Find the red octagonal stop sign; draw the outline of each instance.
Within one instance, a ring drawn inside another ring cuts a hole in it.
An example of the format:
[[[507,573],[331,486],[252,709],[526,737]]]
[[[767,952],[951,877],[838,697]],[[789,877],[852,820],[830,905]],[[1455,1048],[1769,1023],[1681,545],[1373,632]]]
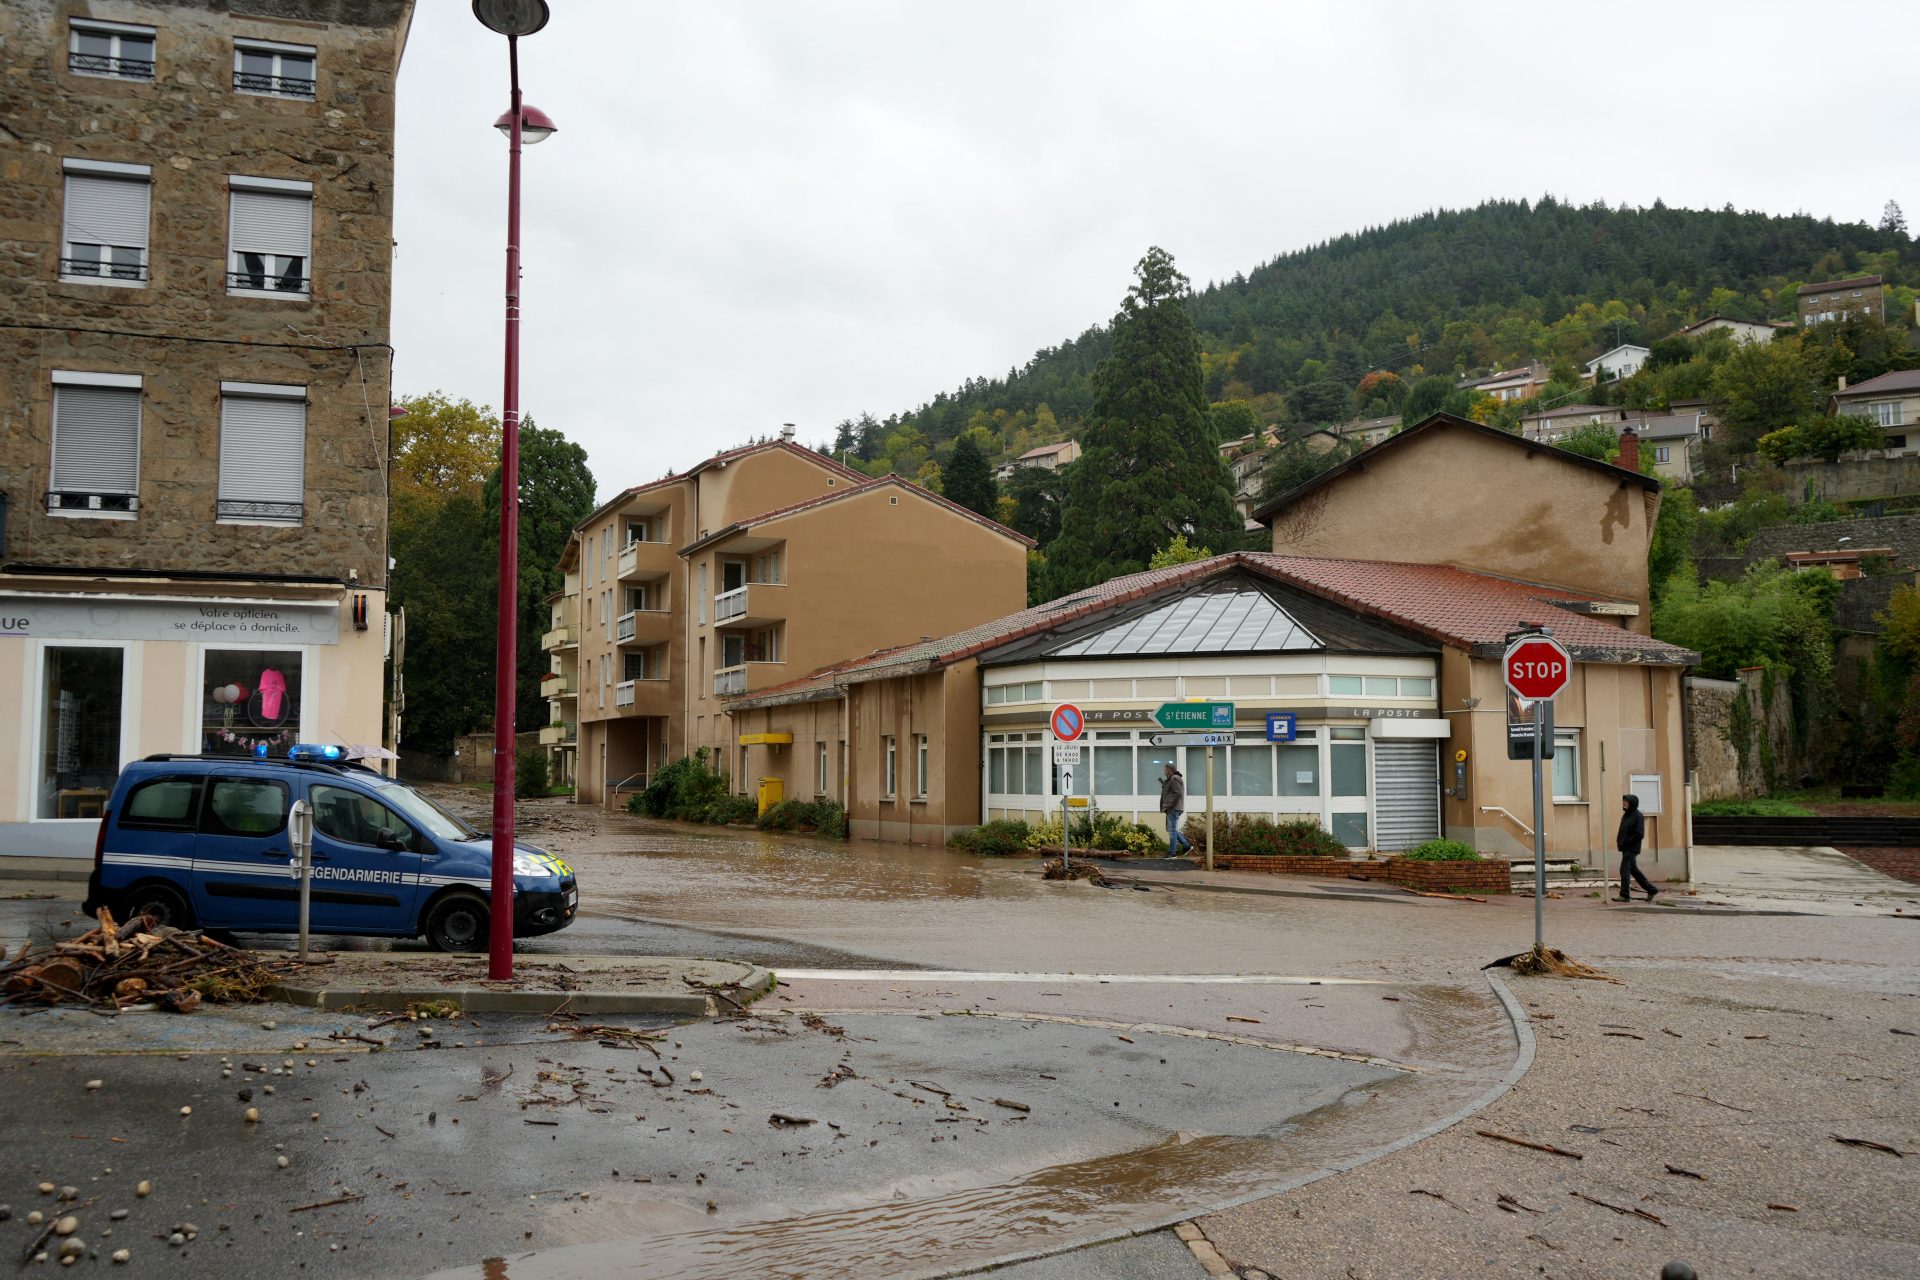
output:
[[[1568,683],[1572,661],[1566,649],[1549,636],[1520,637],[1507,647],[1503,659],[1503,675],[1507,686],[1515,695],[1528,700],[1551,699]]]

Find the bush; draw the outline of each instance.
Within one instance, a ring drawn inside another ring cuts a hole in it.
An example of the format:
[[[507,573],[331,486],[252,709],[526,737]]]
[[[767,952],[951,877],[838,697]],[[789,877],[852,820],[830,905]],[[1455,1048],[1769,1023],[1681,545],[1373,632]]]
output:
[[[704,821],[703,813],[715,799],[726,795],[726,777],[708,765],[706,748],[665,765],[650,779],[647,788],[637,796],[638,807],[630,800],[628,808],[652,817]]]
[[[1908,752],[1899,757],[1892,768],[1887,788],[1887,798],[1907,801],[1920,800],[1920,753]]]
[[[524,798],[546,796],[550,787],[547,753],[543,747],[531,746],[522,748],[516,753],[514,787],[516,797]]]
[[[1461,841],[1441,838],[1427,841],[1402,852],[1398,856],[1411,860],[1428,861],[1478,861],[1480,856],[1473,847]]]
[[[777,804],[758,816],[757,825],[763,830],[786,831],[813,831],[830,836],[845,837],[847,828],[844,808],[832,800],[807,801],[788,800]]]
[[[722,793],[708,799],[698,812],[685,815],[691,820],[713,825],[745,824],[754,822],[757,814],[757,802],[751,797]]]
[[[993,820],[949,837],[948,846],[982,856],[1003,856],[1020,854],[1028,850],[1030,831],[1027,823],[1021,820]]]
[[[1695,817],[1798,817],[1813,816],[1813,811],[1793,802],[1766,797],[1747,800],[1724,800],[1700,802],[1692,806]]]
[[[1349,851],[1313,818],[1302,818],[1275,823],[1264,817],[1243,814],[1217,815],[1214,822],[1216,855],[1349,858]],[[1188,819],[1182,830],[1198,852],[1205,849],[1205,823],[1202,817]]]

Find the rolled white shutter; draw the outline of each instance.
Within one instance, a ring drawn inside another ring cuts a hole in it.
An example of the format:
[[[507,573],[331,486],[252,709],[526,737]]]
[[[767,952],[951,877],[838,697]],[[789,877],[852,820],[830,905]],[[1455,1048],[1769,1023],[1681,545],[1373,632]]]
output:
[[[90,244],[145,250],[148,246],[151,183],[145,179],[70,173],[66,177],[64,237],[67,244]]]
[[[310,255],[312,198],[309,194],[269,192],[235,188],[231,193],[231,220],[232,250],[237,253],[275,254],[305,258]]]
[[[141,395],[140,390],[81,386],[55,387],[55,448],[52,490],[61,493],[96,494],[132,494],[137,492]]]
[[[292,510],[241,510],[222,513],[298,521],[304,488],[305,399],[225,394],[223,398],[219,471],[219,499],[221,503],[291,504]]]
[[[1439,836],[1439,782],[1438,743],[1432,740],[1408,740],[1376,739],[1373,745],[1375,774],[1375,848],[1387,853],[1407,849]]]

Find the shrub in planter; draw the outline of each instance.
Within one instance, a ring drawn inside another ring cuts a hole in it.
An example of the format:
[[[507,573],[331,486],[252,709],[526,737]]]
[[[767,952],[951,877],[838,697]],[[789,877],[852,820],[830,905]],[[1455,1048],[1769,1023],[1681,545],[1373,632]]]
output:
[[[550,788],[549,765],[546,750],[540,747],[523,747],[516,753],[514,795],[519,798],[546,796]]]
[[[1481,857],[1473,847],[1461,841],[1441,838],[1430,840],[1401,852],[1397,856],[1408,860],[1437,862],[1456,861],[1478,861]]]
[[[949,836],[948,845],[977,855],[996,856],[1018,855],[1027,851],[1030,829],[1025,821],[1001,819]]]
[[[1349,858],[1347,848],[1313,819],[1290,820],[1275,824],[1261,818],[1252,818],[1236,831],[1232,853],[1243,856],[1271,856]]]
[[[1029,824],[1025,844],[1028,849],[1057,848],[1062,844],[1063,826],[1061,819],[1057,817],[1049,817],[1036,824]]]
[[[817,807],[813,802],[797,800],[784,800],[758,816],[756,825],[763,830],[792,831],[817,828],[819,824]]]
[[[832,800],[819,800],[814,805],[816,818],[815,825],[819,834],[831,837],[845,839],[848,834],[846,811],[842,805]]]
[[[686,815],[690,820],[703,822],[712,825],[724,825],[755,822],[758,803],[751,797],[723,793],[709,799],[697,813],[690,813]]]
[[[704,747],[691,755],[685,756],[662,767],[649,781],[649,785],[639,795],[639,811],[653,817],[703,821],[705,811],[715,799],[726,795],[726,778],[708,764],[708,753]]]

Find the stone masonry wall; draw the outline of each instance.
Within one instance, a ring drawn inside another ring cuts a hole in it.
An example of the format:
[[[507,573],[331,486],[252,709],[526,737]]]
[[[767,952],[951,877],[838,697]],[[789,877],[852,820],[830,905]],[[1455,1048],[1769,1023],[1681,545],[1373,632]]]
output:
[[[7,560],[66,566],[309,575],[384,585],[394,76],[410,0],[267,0],[234,17],[223,3],[177,4],[11,0],[0,11],[0,266],[8,283],[0,302],[8,358],[0,361],[0,483],[11,499]],[[47,515],[51,462],[51,374],[55,369],[142,375],[139,511],[134,521]],[[303,523],[297,527],[220,523],[216,519],[221,380],[306,385],[309,394]],[[149,280],[139,288],[59,281],[66,157],[150,165]],[[291,299],[228,296],[226,282],[230,175],[312,182],[311,296]],[[67,20],[75,15],[156,27],[156,79],[144,82],[72,74],[67,67]],[[232,40],[237,36],[316,46],[317,84],[313,102],[234,92]]]

